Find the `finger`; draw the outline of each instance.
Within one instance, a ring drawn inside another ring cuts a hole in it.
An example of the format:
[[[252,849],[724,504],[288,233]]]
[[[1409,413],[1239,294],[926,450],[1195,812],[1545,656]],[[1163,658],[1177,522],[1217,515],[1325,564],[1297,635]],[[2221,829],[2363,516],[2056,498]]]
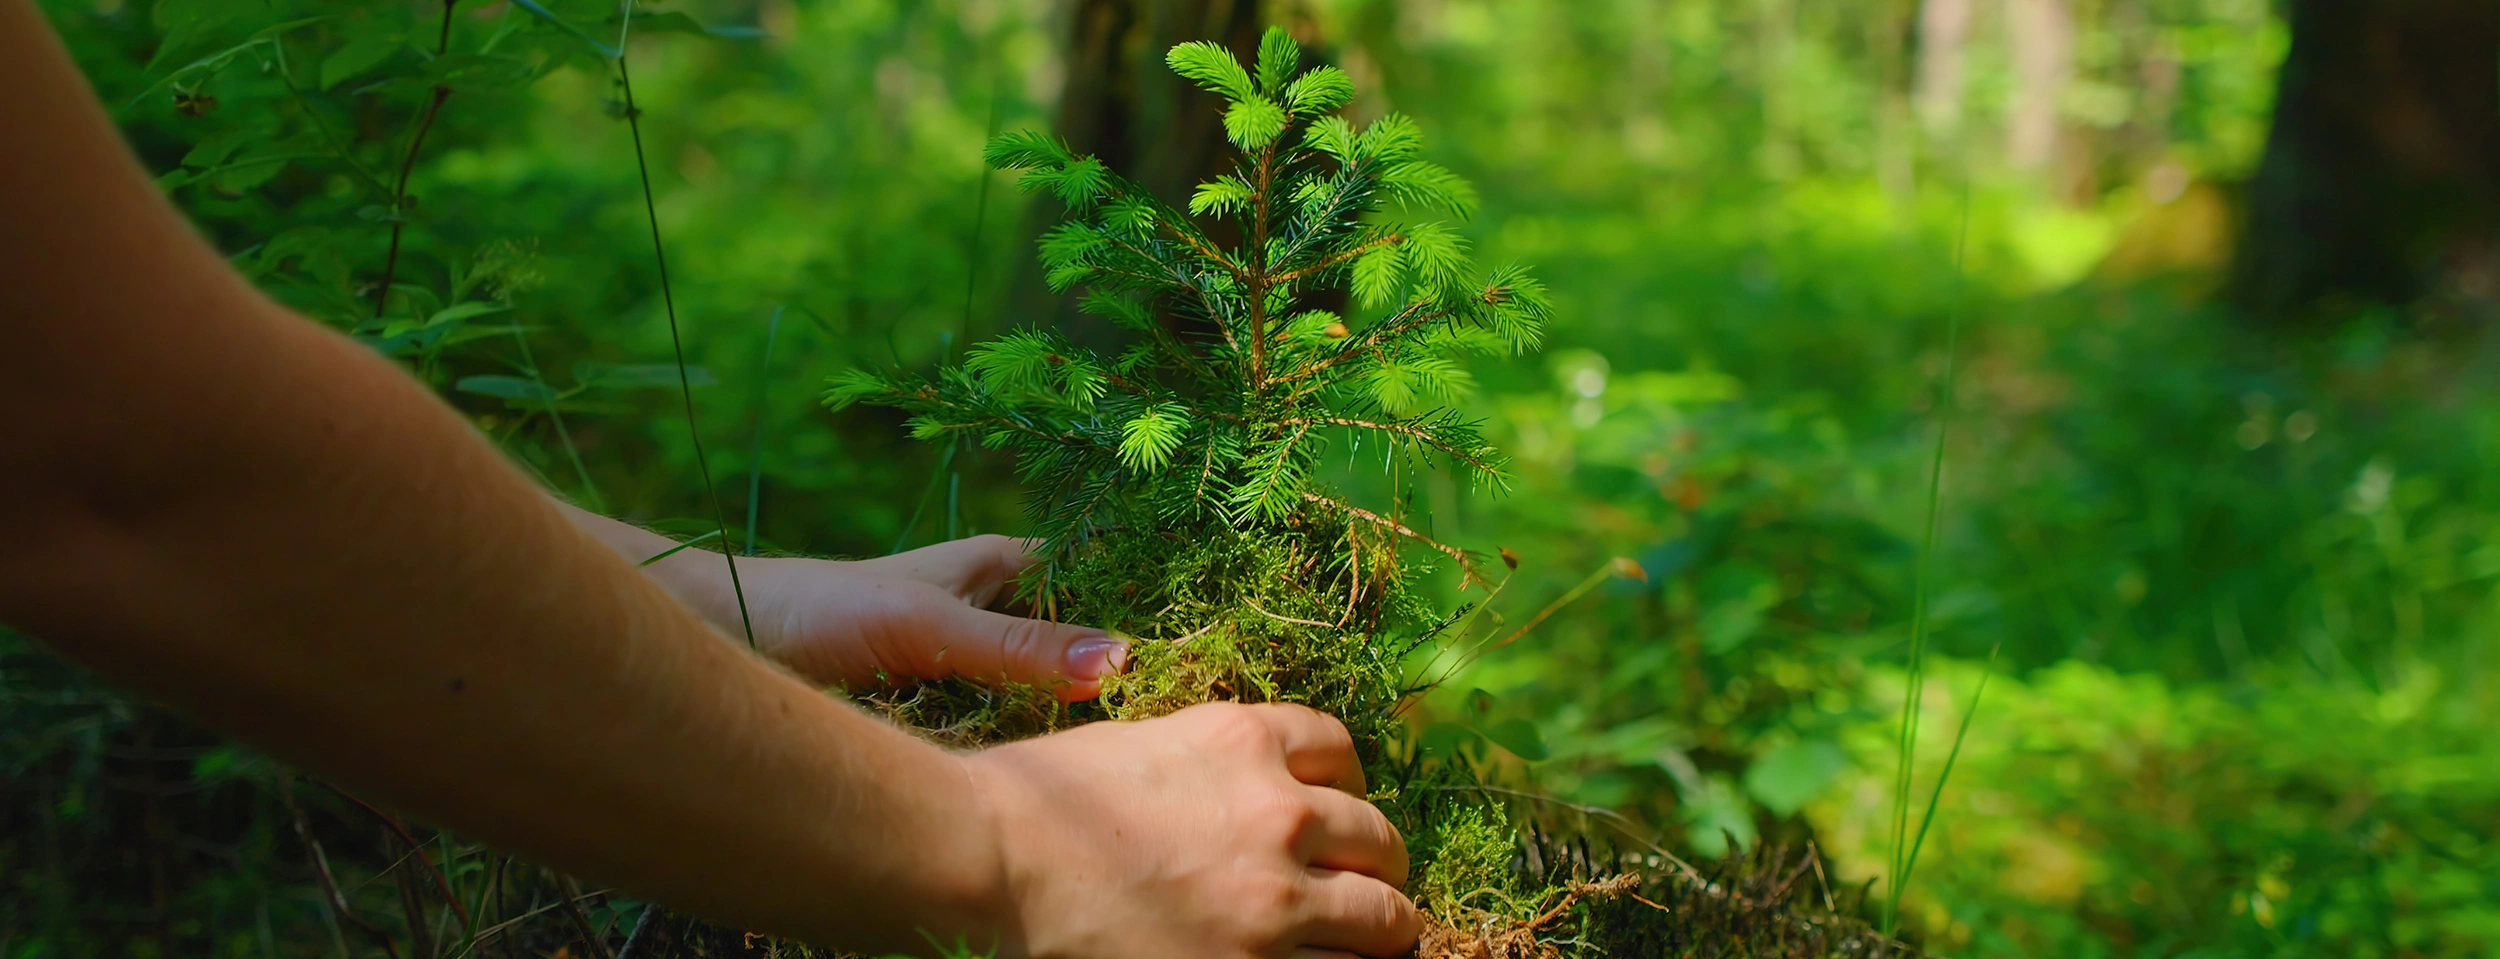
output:
[[[1102,680],[1126,667],[1128,646],[1098,629],[1028,619],[965,606],[932,610],[929,632],[908,638],[929,661],[925,677],[954,676],[980,682],[1010,681],[1055,689],[1063,701],[1085,700],[1099,694]]]
[[[1032,551],[1040,541],[996,535],[983,535],[937,544],[877,559],[858,561],[860,568],[936,585],[977,607],[989,606],[1012,580],[1033,564],[1036,558]]]
[[[1299,945],[1306,948],[1347,951],[1367,956],[1396,956],[1412,948],[1421,935],[1423,923],[1420,913],[1405,895],[1374,878],[1349,872],[1312,868],[1304,872],[1302,901],[1307,912],[1297,925]]]
[[[1367,793],[1365,778],[1350,735],[1340,721],[1310,708],[1294,704],[1272,703],[1249,706],[1276,736],[1285,753],[1288,769],[1297,780],[1310,785],[1332,787],[1361,798]]]
[[[1313,826],[1302,834],[1297,852],[1308,866],[1356,873],[1377,879],[1393,888],[1402,889],[1408,878],[1409,856],[1402,835],[1380,810],[1364,800],[1333,789],[1310,787],[1307,797],[1315,819]]]

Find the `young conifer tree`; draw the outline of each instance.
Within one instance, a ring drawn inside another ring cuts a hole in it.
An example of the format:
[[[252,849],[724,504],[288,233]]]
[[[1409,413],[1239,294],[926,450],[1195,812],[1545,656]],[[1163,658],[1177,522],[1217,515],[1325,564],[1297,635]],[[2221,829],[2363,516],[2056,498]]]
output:
[[[1519,268],[1480,271],[1448,221],[1473,213],[1473,188],[1424,158],[1416,124],[1394,113],[1359,129],[1338,114],[1354,95],[1348,76],[1331,66],[1300,70],[1301,51],[1281,29],[1262,40],[1254,74],[1216,44],[1188,43],[1169,51],[1171,69],[1225,98],[1224,130],[1240,152],[1234,172],[1198,186],[1185,214],[1046,134],[1014,133],[991,142],[986,160],[1065,203],[1072,216],[1040,242],[1050,285],[1134,336],[1108,357],[1049,329],[1020,330],[978,347],[935,377],[855,371],[836,376],[825,398],[836,409],[860,402],[906,410],[914,436],[1011,451],[1029,488],[1032,532],[1046,539],[1046,565],[1022,587],[1043,614],[1135,636],[1128,671],[1107,681],[1097,702],[1062,706],[1049,691],[935,682],[871,703],[934,738],[966,746],[1034,735],[1097,718],[1146,718],[1211,700],[1299,702],[1338,716],[1352,732],[1377,803],[1407,838],[1412,870],[1407,890],[1432,920],[1417,953],[1423,959],[1560,959],[1564,942],[1580,955],[1865,956],[1903,948],[1806,900],[1802,869],[1765,859],[1708,877],[1646,842],[1645,867],[1628,872],[1579,844],[1523,840],[1509,811],[1462,755],[1433,755],[1397,718],[1446,658],[1417,656],[1465,644],[1474,615],[1442,615],[1414,595],[1415,557],[1454,562],[1466,583],[1478,582],[1470,555],[1421,535],[1392,510],[1366,511],[1317,479],[1322,453],[1351,444],[1385,467],[1435,457],[1481,485],[1502,485],[1502,458],[1453,407],[1468,385],[1465,355],[1515,356],[1537,346],[1550,314],[1544,289]],[[1357,309],[1344,316],[1310,306],[1342,290]]]
[[[1475,192],[1451,171],[1423,159],[1417,125],[1395,113],[1360,128],[1338,114],[1355,92],[1346,74],[1330,65],[1301,70],[1302,51],[1283,30],[1268,32],[1253,71],[1210,42],[1171,49],[1170,68],[1225,98],[1224,131],[1240,152],[1234,172],[1200,185],[1183,213],[1117,173],[1039,132],[1002,135],[985,152],[992,167],[1021,171],[1024,190],[1053,194],[1072,214],[1039,244],[1050,285],[1133,335],[1128,346],[1106,356],[1050,329],[1023,329],[979,346],[935,376],[854,371],[835,377],[825,399],[837,409],[861,402],[908,411],[913,436],[1011,451],[1029,488],[1031,533],[1046,540],[1047,563],[1023,588],[1046,614],[1134,635],[1129,672],[1108,681],[1098,703],[1063,709],[1043,690],[997,693],[964,684],[929,684],[883,704],[896,718],[963,745],[1036,734],[1092,718],[1142,718],[1213,700],[1302,702],[1344,719],[1381,788],[1374,796],[1408,836],[1418,902],[1453,922],[1465,895],[1519,885],[1507,867],[1517,840],[1498,800],[1442,780],[1467,775],[1455,766],[1428,767],[1399,734],[1398,709],[1417,689],[1412,656],[1455,631],[1409,589],[1418,568],[1402,564],[1401,548],[1476,576],[1469,554],[1426,538],[1390,510],[1363,510],[1316,478],[1323,453],[1352,443],[1373,463],[1438,459],[1482,485],[1502,484],[1502,459],[1452,405],[1468,386],[1465,355],[1515,356],[1538,345],[1550,311],[1544,289],[1519,268],[1479,270],[1450,221],[1473,213]],[[1349,316],[1310,307],[1316,295],[1344,291],[1357,309]]]
[[[1189,43],[1170,51],[1170,67],[1228,100],[1224,129],[1241,154],[1236,172],[1200,185],[1184,216],[1092,157],[1078,157],[1048,134],[1002,135],[985,152],[992,167],[1023,171],[1023,189],[1054,194],[1074,215],[1040,243],[1049,284],[1056,292],[1082,288],[1081,308],[1138,334],[1127,350],[1105,357],[1049,330],[1022,330],[972,350],[969,361],[931,380],[856,371],[837,378],[828,397],[835,407],[863,401],[909,410],[914,435],[927,440],[969,433],[991,448],[1012,450],[1034,491],[1031,520],[1061,556],[1112,528],[1218,525],[1235,530],[1284,527],[1317,514],[1349,514],[1349,506],[1313,482],[1313,469],[1332,431],[1350,430],[1444,454],[1455,467],[1482,480],[1500,482],[1500,458],[1448,405],[1468,384],[1459,353],[1516,354],[1538,344],[1549,309],[1543,289],[1519,269],[1479,274],[1463,239],[1435,215],[1469,216],[1477,201],[1470,185],[1420,156],[1421,136],[1413,121],[1394,113],[1360,130],[1336,113],[1354,93],[1346,73],[1327,65],[1299,73],[1299,47],[1276,29],[1261,44],[1255,76],[1215,43]],[[1348,288],[1369,321],[1301,307],[1314,292]],[[1222,246],[1197,217],[1232,225],[1241,242]],[[1404,217],[1376,216],[1391,205]]]

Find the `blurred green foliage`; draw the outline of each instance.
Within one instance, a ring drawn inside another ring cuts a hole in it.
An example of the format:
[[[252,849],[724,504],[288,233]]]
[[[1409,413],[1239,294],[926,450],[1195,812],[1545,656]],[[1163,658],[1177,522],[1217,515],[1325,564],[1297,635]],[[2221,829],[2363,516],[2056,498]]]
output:
[[[2472,956],[2500,948],[2500,772],[2485,733],[2500,717],[2488,638],[2500,623],[2500,406],[2479,334],[2409,334],[2401,313],[2363,314],[2329,337],[2294,339],[2244,328],[2203,296],[2228,252],[2232,185],[2257,162],[2284,29],[2262,1],[1301,0],[1268,11],[1367,90],[1355,118],[1405,111],[1436,131],[1432,157],[1483,187],[1470,235],[1485,262],[1535,261],[1556,299],[1547,355],[1471,366],[1486,437],[1515,456],[1513,492],[1481,495],[1429,474],[1326,466],[1357,503],[1405,505],[1434,538],[1522,560],[1493,611],[1519,623],[1617,555],[1637,559],[1649,581],[1615,580],[1474,663],[1416,716],[1546,802],[1548,826],[1619,832],[1601,806],[1699,857],[1747,844],[1818,843],[1835,887],[1888,883],[1888,795],[1929,444],[1947,428],[1942,510],[1918,793],[1931,789],[1990,648],[2003,650],[1905,899],[1908,933],[1953,956]],[[589,44],[506,2],[457,7],[443,58],[433,3],[45,0],[46,7],[167,192],[271,292],[402,357],[563,494],[651,523],[708,514],[682,415],[654,371],[670,350],[613,71]],[[638,21],[630,46],[665,238],[713,466],[733,519],[750,505],[768,547],[855,555],[1018,523],[1007,463],[915,448],[897,420],[827,416],[812,401],[825,374],[860,365],[926,368],[1011,325],[1038,211],[979,165],[990,131],[1048,125],[1067,27],[1061,6],[996,0],[679,1]],[[177,891],[151,908],[142,858],[61,859],[61,843],[115,841],[152,813],[107,785],[166,723],[22,649],[0,661],[8,816],[0,951],[13,956],[162,953],[157,936],[225,956],[329,951],[297,850],[278,819],[163,843]],[[211,741],[186,741],[199,759],[157,764],[199,804],[260,802],[276,774]],[[437,82],[449,95],[397,204],[394,177]],[[372,318],[392,220],[405,220],[398,293]],[[615,8],[583,0],[547,6],[588,33],[614,35]],[[1958,390],[1939,396],[1947,316],[1962,316]],[[173,833],[234,820],[172,816]]]

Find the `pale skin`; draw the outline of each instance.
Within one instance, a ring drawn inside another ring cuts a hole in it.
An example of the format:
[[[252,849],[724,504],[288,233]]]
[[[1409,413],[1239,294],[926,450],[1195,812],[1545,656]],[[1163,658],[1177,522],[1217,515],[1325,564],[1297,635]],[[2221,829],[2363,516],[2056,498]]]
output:
[[[29,0],[0,0],[0,251],[0,554],[0,619],[102,674],[358,793],[550,864],[741,926],[864,951],[926,951],[929,935],[1015,956],[1155,959],[1400,953],[1420,932],[1398,834],[1370,804],[1344,727],[1300,707],[1215,705],[964,754],[935,748],[822,692],[814,682],[950,675],[1041,683],[1082,698],[1119,659],[1100,633],[983,611],[1024,560],[1016,542],[976,539],[862,564],[750,559],[743,567],[763,658],[724,633],[714,555],[686,554],[638,572],[660,537],[556,505],[423,386],[371,351],[265,299],[194,233],[149,182]]]

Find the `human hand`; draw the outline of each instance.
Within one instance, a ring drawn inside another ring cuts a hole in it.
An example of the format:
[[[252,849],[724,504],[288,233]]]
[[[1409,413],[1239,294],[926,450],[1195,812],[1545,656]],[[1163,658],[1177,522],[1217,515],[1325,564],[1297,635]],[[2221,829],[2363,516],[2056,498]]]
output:
[[[1127,647],[1101,630],[1018,617],[987,609],[1032,562],[1028,540],[986,534],[863,562],[793,558],[742,559],[739,564],[758,650],[813,680],[866,688],[954,676],[988,683],[1005,680],[1054,688],[1065,701],[1097,696],[1102,679],[1125,666]],[[711,617],[735,629],[735,605]]]
[[[1229,959],[1402,954],[1421,932],[1421,914],[1399,890],[1408,876],[1404,840],[1383,814],[1362,799],[1366,787],[1349,736],[1340,722],[1303,706],[1216,703],[1141,722],[1104,722],[962,756],[1002,843],[1011,914],[1000,922],[1023,953],[1036,959]]]

